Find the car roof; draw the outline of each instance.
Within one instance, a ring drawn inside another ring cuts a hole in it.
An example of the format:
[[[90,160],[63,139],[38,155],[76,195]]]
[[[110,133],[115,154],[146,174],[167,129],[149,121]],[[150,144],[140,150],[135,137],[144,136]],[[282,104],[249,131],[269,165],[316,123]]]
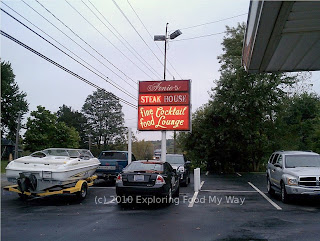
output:
[[[320,154],[310,151],[278,151],[274,153],[278,154],[291,155],[318,155]]]
[[[165,154],[168,156],[183,156],[183,154]]]
[[[140,160],[136,161],[133,162],[147,163],[145,162],[147,162],[151,164],[163,164],[164,162],[163,161],[151,160]]]
[[[113,150],[110,150],[106,151],[102,151],[103,153],[108,152],[113,152],[124,153],[128,153],[128,151],[121,151]]]

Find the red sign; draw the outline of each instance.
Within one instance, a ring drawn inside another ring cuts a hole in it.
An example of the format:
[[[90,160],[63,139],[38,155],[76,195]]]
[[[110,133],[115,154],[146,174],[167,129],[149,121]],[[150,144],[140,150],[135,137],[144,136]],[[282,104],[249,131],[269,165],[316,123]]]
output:
[[[145,105],[189,105],[189,94],[188,92],[182,93],[166,93],[146,94],[140,94],[139,97],[139,104],[140,106]]]
[[[189,92],[190,82],[189,80],[179,80],[177,81],[149,81],[139,82],[139,93],[147,93],[166,92]]]
[[[180,131],[186,131],[190,130],[190,80],[177,80],[173,81],[151,81],[139,82],[139,97],[138,120],[138,130],[142,131],[145,130],[151,131],[164,130],[171,131],[175,130]]]
[[[138,130],[189,130],[189,106],[139,106],[138,121],[139,119],[138,126]]]

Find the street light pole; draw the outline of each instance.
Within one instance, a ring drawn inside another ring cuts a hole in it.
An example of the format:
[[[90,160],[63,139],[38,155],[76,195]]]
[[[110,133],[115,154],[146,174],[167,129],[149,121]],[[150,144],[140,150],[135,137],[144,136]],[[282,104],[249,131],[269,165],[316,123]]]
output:
[[[169,37],[167,36],[168,32],[168,24],[170,23],[167,23],[166,26],[166,30],[165,35],[155,35],[154,37],[154,41],[165,41],[165,45],[164,62],[164,81],[166,81],[166,63],[167,45],[167,40],[170,39],[174,39],[183,33],[179,30],[177,30],[169,35]],[[161,150],[161,160],[165,162],[166,160],[166,131],[162,131]]]
[[[161,148],[161,159],[164,163],[166,160],[166,131],[162,131],[162,135]],[[167,44],[167,37],[168,23],[166,24],[165,41],[164,39],[165,45],[164,62],[164,81],[166,81],[166,60]]]

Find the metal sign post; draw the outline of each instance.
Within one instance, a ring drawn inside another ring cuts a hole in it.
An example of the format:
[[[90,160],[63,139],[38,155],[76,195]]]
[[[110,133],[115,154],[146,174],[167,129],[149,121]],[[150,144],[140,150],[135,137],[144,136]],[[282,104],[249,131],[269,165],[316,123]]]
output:
[[[131,128],[128,128],[128,163],[129,165],[132,161],[132,133]]]

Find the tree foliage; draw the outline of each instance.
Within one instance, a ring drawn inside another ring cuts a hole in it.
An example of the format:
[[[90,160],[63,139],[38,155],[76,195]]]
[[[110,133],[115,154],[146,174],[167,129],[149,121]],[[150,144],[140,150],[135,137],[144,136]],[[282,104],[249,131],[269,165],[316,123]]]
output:
[[[274,150],[280,146],[279,137],[280,139],[284,125],[280,118],[283,117],[284,103],[288,95],[286,91],[290,86],[294,86],[299,80],[299,76],[289,75],[282,73],[267,73],[251,74],[247,73],[241,65],[241,59],[243,42],[245,30],[244,24],[240,24],[235,28],[227,27],[227,33],[223,41],[223,54],[218,57],[221,66],[220,71],[221,75],[219,80],[215,81],[216,87],[212,89],[210,101],[196,112],[193,116],[193,120],[192,133],[184,133],[179,135],[179,144],[187,151],[190,158],[194,160],[198,160],[199,164],[206,163],[208,168],[223,171],[230,171],[259,170],[266,157]],[[314,111],[310,109],[308,113]]]
[[[78,148],[80,138],[78,133],[74,127],[69,127],[63,122],[58,122],[56,115],[52,113],[48,110],[41,106],[37,106],[37,110],[31,112],[31,117],[28,118],[26,126],[27,126],[27,130],[25,134],[25,146],[26,150],[33,152],[39,150],[47,148],[60,148]]]
[[[149,141],[141,140],[143,141],[136,141],[132,143],[132,151],[135,155],[135,157],[139,160],[149,160],[153,159],[153,154],[154,148],[151,142]]]
[[[280,120],[282,125],[282,135],[286,137],[286,142],[282,143],[282,147],[300,150],[312,150],[320,153],[320,97],[313,93],[303,93],[301,94],[297,94],[289,98],[286,102],[283,107],[283,113]]]
[[[84,114],[78,111],[76,111],[72,110],[72,107],[69,107],[65,105],[64,105],[60,107],[57,113],[57,119],[59,122],[63,122],[69,127],[74,127],[79,134],[80,138],[80,148],[88,148],[88,143],[89,139],[87,134],[86,131],[88,129],[87,120]]]
[[[97,146],[99,150],[102,148],[105,150],[108,149],[108,146],[123,143],[125,139],[126,130],[124,127],[124,121],[123,116],[122,107],[118,100],[112,93],[101,90],[93,91],[93,94],[88,96],[82,108],[82,111],[87,119],[88,127],[88,132],[92,137],[92,142]]]
[[[1,124],[1,136],[4,137],[4,136],[12,140],[15,138],[17,125],[18,121],[18,117],[19,113],[23,116],[24,114],[28,112],[28,104],[26,100],[26,93],[20,91],[18,86],[15,80],[15,76],[12,69],[10,62],[1,62]]]

